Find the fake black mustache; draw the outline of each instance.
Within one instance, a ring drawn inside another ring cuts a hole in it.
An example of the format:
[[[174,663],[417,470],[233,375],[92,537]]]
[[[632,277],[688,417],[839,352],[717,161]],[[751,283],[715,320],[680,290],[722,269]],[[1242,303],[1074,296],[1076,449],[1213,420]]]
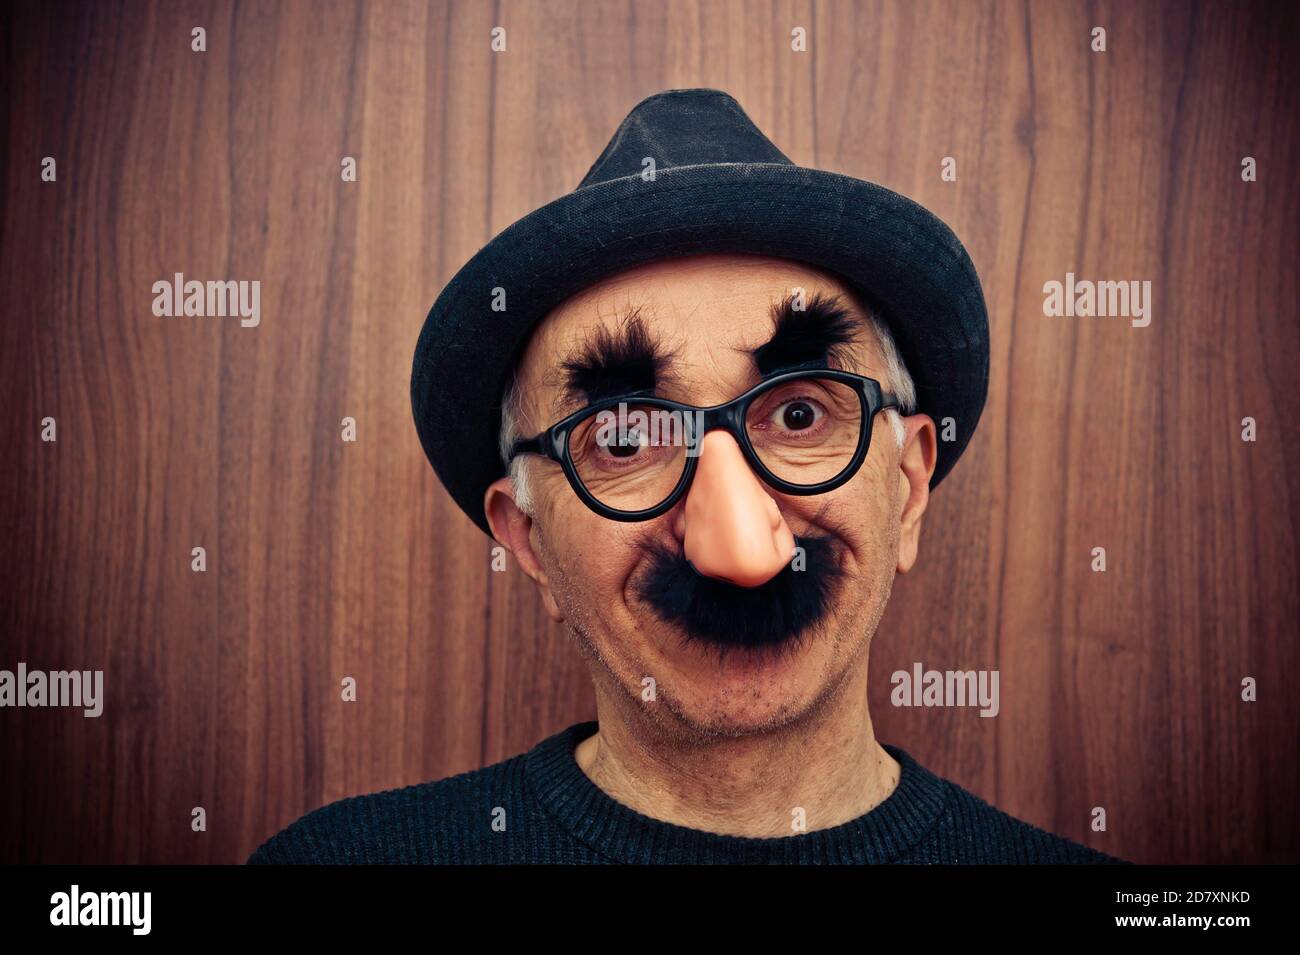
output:
[[[746,588],[699,574],[685,556],[656,541],[650,545],[649,570],[634,589],[663,622],[677,627],[692,641],[716,649],[720,656],[733,649],[792,650],[799,638],[828,614],[836,585],[844,573],[836,560],[831,537],[795,537],[795,545],[804,549],[803,570],[794,570],[794,560],[770,580],[755,588]]]

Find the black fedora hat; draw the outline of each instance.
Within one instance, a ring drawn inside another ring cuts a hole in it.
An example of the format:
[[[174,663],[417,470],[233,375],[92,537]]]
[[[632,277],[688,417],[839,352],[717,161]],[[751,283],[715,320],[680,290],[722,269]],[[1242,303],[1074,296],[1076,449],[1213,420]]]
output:
[[[653,260],[710,252],[753,253],[796,260],[835,273],[875,307],[889,327],[916,385],[918,409],[941,423],[951,417],[955,439],[940,441],[932,488],[947,474],[970,440],[986,400],[989,356],[986,306],[977,273],[962,244],[941,220],[914,201],[871,182],[795,165],[764,136],[730,95],[713,89],[668,90],[643,100],[628,115],[577,188],[510,225],[475,254],[448,283],[429,311],[416,346],[411,383],[412,410],[423,449],[452,498],[479,527],[491,534],[482,503],[487,486],[506,472],[498,450],[502,394],[514,365],[537,322],[572,295],[607,276]],[[493,311],[495,289],[505,289],[506,309]]]

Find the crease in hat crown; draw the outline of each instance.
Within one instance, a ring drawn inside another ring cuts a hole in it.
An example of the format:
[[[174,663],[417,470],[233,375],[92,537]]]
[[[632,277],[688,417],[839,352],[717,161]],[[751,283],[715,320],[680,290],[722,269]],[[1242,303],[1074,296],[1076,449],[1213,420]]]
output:
[[[881,310],[916,383],[919,411],[956,422],[955,439],[941,442],[932,488],[944,478],[969,442],[987,397],[989,350],[987,316],[979,275],[960,241],[940,218],[910,199],[873,182],[793,163],[761,132],[730,93],[705,87],[663,91],[640,100],[625,117],[577,187],[535,209],[498,233],[458,270],[429,309],[416,344],[410,389],[417,434],[434,471],[457,505],[490,536],[482,498],[489,484],[506,473],[498,448],[502,392],[536,325],[560,303],[602,278],[651,261],[706,252],[745,252],[800,261],[834,273]],[[490,302],[496,288],[506,289],[507,310],[493,312]],[[646,158],[654,160],[655,176],[644,176]]]
[[[691,88],[664,91],[645,98],[629,112],[605,148],[578,185],[578,190],[600,182],[642,174],[645,158],[654,158],[656,171],[688,166],[764,162],[793,166],[792,162],[757,127],[730,94],[715,89]],[[672,141],[664,139],[665,134],[685,130],[689,123],[689,134]]]

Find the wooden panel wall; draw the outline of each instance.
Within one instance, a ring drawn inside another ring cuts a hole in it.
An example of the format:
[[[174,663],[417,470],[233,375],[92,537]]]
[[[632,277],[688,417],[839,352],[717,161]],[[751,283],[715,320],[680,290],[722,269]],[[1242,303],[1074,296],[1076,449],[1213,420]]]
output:
[[[411,421],[407,382],[417,327],[444,282],[497,230],[576,185],[625,113],[646,94],[685,85],[726,88],[793,160],[878,181],[932,207],[965,241],[985,283],[993,338],[992,392],[972,448],[932,501],[919,570],[899,583],[872,655],[872,699],[879,735],[1014,814],[1140,862],[1298,861],[1297,554],[1300,330],[1297,326],[1297,18],[1294,4],[966,2],[326,2],[316,3],[43,3],[3,13],[3,244],[0,273],[3,466],[0,470],[0,667],[105,669],[107,713],[97,720],[66,710],[0,710],[0,858],[8,861],[235,862],[297,815],[342,796],[438,778],[508,757],[595,710],[584,669],[520,572],[490,573],[488,540],[451,505],[422,456]],[[912,665],[1000,669],[1002,713],[890,708],[889,673]],[[154,317],[151,284],[179,272],[191,278],[261,280],[261,324]],[[1065,276],[1153,282],[1153,322],[1045,318],[1042,284]],[[1109,833],[1090,838],[1088,809],[1107,807]],[[359,702],[339,702],[341,677],[357,678]],[[1244,676],[1259,680],[1259,702],[1240,702]],[[492,26],[507,27],[507,52],[490,52]],[[790,51],[792,27],[807,28],[809,52]],[[358,182],[341,181],[342,157],[358,159]],[[207,573],[191,572],[192,547],[207,548]],[[1107,52],[1089,50],[1092,27],[1106,27]],[[57,419],[57,443],[39,440],[43,417]],[[356,418],[359,441],[339,440],[343,417]],[[1257,419],[1258,441],[1239,440],[1244,416]],[[1107,548],[1108,572],[1090,571],[1095,546]],[[1258,181],[1242,182],[1242,157],[1257,159]],[[206,833],[189,828],[194,806],[209,813]],[[206,53],[190,50],[194,26],[206,28]],[[44,156],[56,158],[57,181],[40,180]],[[957,159],[957,182],[939,177],[946,156]]]

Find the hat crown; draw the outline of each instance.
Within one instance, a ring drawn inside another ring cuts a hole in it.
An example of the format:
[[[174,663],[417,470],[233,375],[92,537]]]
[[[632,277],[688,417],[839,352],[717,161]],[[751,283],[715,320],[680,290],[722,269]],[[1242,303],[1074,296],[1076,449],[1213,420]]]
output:
[[[717,89],[679,89],[665,91],[646,98],[632,109],[579,185],[579,189],[592,185],[644,173],[646,158],[653,159],[656,172],[676,167],[723,163],[771,163],[792,165],[791,161],[757,128],[732,96]]]

